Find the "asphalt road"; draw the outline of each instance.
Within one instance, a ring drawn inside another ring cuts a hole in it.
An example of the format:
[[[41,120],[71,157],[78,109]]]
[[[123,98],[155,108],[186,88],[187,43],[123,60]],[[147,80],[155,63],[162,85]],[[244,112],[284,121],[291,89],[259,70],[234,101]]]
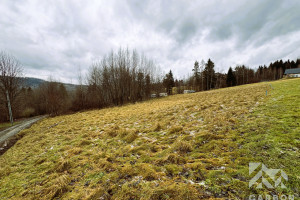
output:
[[[2,131],[0,131],[0,144],[4,142],[10,138],[11,137],[17,134],[22,130],[28,128],[33,124],[38,121],[46,117],[47,116],[37,116],[39,117],[35,117],[27,119],[20,123],[4,130]]]

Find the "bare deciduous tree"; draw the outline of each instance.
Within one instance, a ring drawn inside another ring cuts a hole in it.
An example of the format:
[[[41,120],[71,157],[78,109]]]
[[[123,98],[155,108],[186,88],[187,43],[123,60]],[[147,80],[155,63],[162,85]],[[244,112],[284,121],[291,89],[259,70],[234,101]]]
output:
[[[147,99],[150,97],[151,91],[155,91],[154,84],[156,84],[156,80],[160,80],[156,76],[157,74],[154,62],[148,59],[143,55],[140,56],[134,49],[131,53],[128,49],[120,49],[117,53],[112,52],[107,56],[102,58],[100,61],[93,63],[87,75],[88,90],[87,91],[87,103],[89,108],[97,108],[114,105],[121,105],[125,103],[139,101]]]
[[[23,84],[23,82],[21,78],[23,75],[23,69],[21,65],[16,58],[12,56],[5,52],[0,52],[0,92],[1,106],[4,111],[5,109],[5,114],[0,117],[4,118],[8,118],[9,114],[9,111],[7,101],[7,93],[10,100],[11,107],[13,112],[18,112],[20,108],[18,100],[18,98],[21,92],[21,88]]]

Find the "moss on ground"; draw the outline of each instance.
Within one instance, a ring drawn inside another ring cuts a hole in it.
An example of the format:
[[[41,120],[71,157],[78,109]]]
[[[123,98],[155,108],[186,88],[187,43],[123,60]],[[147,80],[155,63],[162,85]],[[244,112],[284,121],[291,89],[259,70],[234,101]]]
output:
[[[300,79],[255,84],[191,94],[177,95],[135,104],[56,117],[43,120],[20,133],[25,136],[0,157],[0,199],[161,199],[212,199],[245,198],[251,193],[291,193],[299,194],[299,158],[300,138],[299,133]],[[279,168],[284,170],[289,178],[285,190],[277,188],[273,190],[248,188],[249,178],[248,162],[262,162],[270,168]]]

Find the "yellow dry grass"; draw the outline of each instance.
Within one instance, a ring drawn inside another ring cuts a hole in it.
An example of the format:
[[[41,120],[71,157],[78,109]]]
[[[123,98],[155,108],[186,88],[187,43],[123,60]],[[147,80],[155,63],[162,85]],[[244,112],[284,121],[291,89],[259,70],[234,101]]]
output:
[[[240,144],[236,142],[243,133],[237,130],[240,123],[247,120],[247,116],[268,98],[265,94],[270,87],[267,83],[256,84],[210,91],[192,94],[177,95],[124,106],[84,112],[50,118],[44,120],[23,131],[24,137],[18,142],[0,158],[0,198],[25,199],[141,199],[186,199],[234,197],[239,196],[240,190],[248,186],[245,181],[237,182],[230,192],[221,190],[231,184],[227,176],[218,177],[218,174],[227,173],[231,175],[238,171],[237,163],[242,164],[248,160],[239,153]]]

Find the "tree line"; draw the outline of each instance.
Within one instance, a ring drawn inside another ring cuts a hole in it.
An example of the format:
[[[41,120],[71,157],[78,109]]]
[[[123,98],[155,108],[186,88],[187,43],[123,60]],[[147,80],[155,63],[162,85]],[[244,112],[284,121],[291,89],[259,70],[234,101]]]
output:
[[[214,64],[210,58],[207,62],[201,61],[202,62],[195,61],[193,70],[192,68],[193,75],[186,81],[185,85],[192,89],[196,91],[202,91],[220,88],[235,86],[239,85],[255,83],[264,81],[268,81],[277,80],[283,78],[284,73],[286,69],[288,69],[300,67],[300,59],[293,61],[288,60],[284,62],[280,60],[270,63],[269,66],[259,66],[257,70],[244,66],[246,65],[238,65],[234,68],[230,67],[229,68],[227,73],[221,73],[215,72],[214,68]]]
[[[127,49],[120,49],[116,52],[112,52],[98,61],[93,63],[89,69],[87,74],[83,75],[79,70],[78,79],[79,84],[74,91],[67,91],[65,85],[56,81],[52,78],[42,84],[37,88],[24,87],[22,80],[23,75],[22,67],[19,63],[16,58],[4,52],[0,53],[0,64],[1,68],[0,83],[0,98],[1,102],[0,107],[0,121],[7,121],[9,118],[9,112],[8,99],[5,93],[9,93],[12,110],[14,118],[29,117],[37,115],[48,114],[53,116],[69,112],[91,109],[122,105],[128,103],[132,103],[149,99],[151,92],[159,93],[165,91],[162,86],[160,68],[156,66],[154,62],[142,54],[139,54],[136,50],[130,51]]]
[[[113,106],[122,105],[127,103],[131,103],[148,99],[150,96],[151,91],[155,91],[159,92],[161,88],[159,85],[160,81],[159,69],[150,58],[149,59],[143,55],[139,55],[137,51],[132,51],[120,49],[117,53],[113,52],[92,64],[86,76],[86,86],[82,86],[82,79],[80,74],[79,78],[80,86],[76,89],[74,102],[73,105],[73,109],[76,110],[95,108],[101,108],[109,106]]]
[[[0,122],[9,120],[9,100],[14,118],[19,118],[47,114],[54,116],[66,113],[89,109],[97,109],[112,106],[117,106],[129,103],[133,103],[151,98],[151,94],[168,93],[169,95],[181,93],[185,90],[205,91],[208,90],[264,81],[276,80],[282,78],[285,69],[295,68],[300,66],[300,59],[293,61],[288,60],[284,62],[281,60],[272,63],[268,66],[259,66],[257,70],[252,69],[243,65],[239,65],[234,68],[230,67],[227,73],[220,73],[215,71],[215,63],[210,59],[201,62],[195,61],[194,65],[191,69],[192,75],[184,80],[175,79],[171,70],[164,76],[154,61],[139,53],[135,50],[131,51],[127,49],[120,49],[116,52],[112,52],[92,64],[89,69],[87,74],[82,74],[79,69],[78,76],[78,85],[74,91],[68,91],[64,84],[60,83],[52,78],[40,85],[36,88],[24,87],[22,76],[24,77],[22,65],[12,56],[4,52],[0,52]]]

